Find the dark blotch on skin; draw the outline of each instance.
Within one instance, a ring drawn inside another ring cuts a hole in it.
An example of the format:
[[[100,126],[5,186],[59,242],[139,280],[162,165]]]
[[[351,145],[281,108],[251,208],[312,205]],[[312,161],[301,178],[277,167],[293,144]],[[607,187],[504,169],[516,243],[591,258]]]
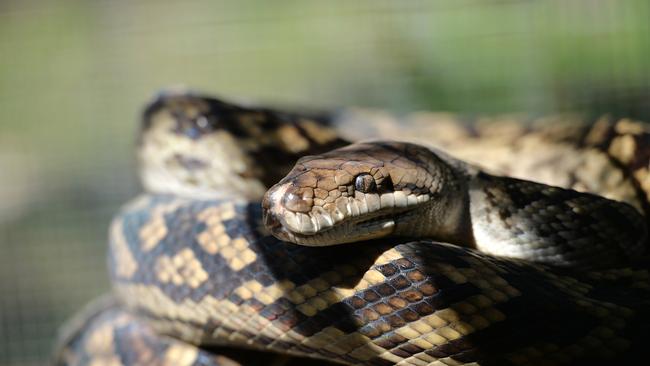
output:
[[[385,303],[381,302],[383,303],[379,303],[374,306],[375,311],[383,315],[390,314],[393,310],[393,308],[389,305]]]
[[[399,357],[406,358],[408,358],[412,356],[412,354],[398,348],[396,349],[391,350],[391,353]]]
[[[263,309],[260,313],[260,315],[273,322],[276,318],[277,320],[278,315],[283,313],[283,312],[277,304],[272,304]]]
[[[350,298],[349,302],[352,307],[356,309],[359,309],[365,306],[366,305],[366,301],[357,296],[352,296],[354,297]]]
[[[376,312],[370,309],[364,309],[362,313],[362,318],[365,320],[373,321],[379,319],[379,314]]]
[[[398,312],[398,315],[408,322],[413,322],[419,319],[419,315],[415,312],[409,309],[405,309]]]
[[[284,331],[288,331],[294,328],[296,325],[305,320],[305,317],[296,312],[289,312],[278,318],[279,322],[274,323]]]
[[[406,288],[410,286],[410,282],[403,276],[399,276],[389,281],[389,282],[394,288],[399,289],[397,290]]]
[[[402,327],[406,325],[406,321],[400,317],[396,315],[390,315],[392,316],[388,316],[387,319],[389,323],[394,329]]]
[[[275,283],[275,281],[272,277],[265,273],[256,276],[256,280],[261,284],[266,287],[267,287]]]
[[[367,290],[363,295],[364,299],[368,302],[372,303],[378,301],[381,297],[375,292],[371,290]]]
[[[377,292],[381,295],[385,297],[386,296],[393,295],[391,294],[395,293],[395,289],[389,285],[384,283],[379,285],[375,288]]]
[[[391,326],[385,320],[381,320],[377,323],[377,329],[383,333],[389,332],[391,330]]]
[[[253,298],[248,301],[248,305],[256,311],[259,312],[263,309],[266,305],[254,298]]]
[[[395,261],[395,265],[396,264],[402,269],[409,269],[414,268],[415,265],[412,262],[405,258],[400,258]]]
[[[389,339],[389,337],[385,336],[387,337],[383,337],[374,341],[377,345],[386,349],[391,349],[397,345]],[[380,330],[379,330],[382,334],[385,333]]]
[[[380,336],[382,333],[377,329],[371,325],[367,325],[359,329],[359,332],[364,335],[372,339],[373,338]]]
[[[425,302],[421,302],[421,303],[416,304],[412,307],[416,312],[422,316],[428,315],[433,313],[435,310],[433,307]]]
[[[377,267],[377,270],[384,275],[384,276],[389,277],[397,273],[398,269],[393,264],[389,263]]]
[[[419,353],[423,351],[423,349],[415,345],[410,343],[406,343],[406,344],[400,346],[399,349],[405,351],[411,355],[413,355]]]
[[[388,301],[390,305],[396,308],[403,308],[409,304],[405,301],[405,300],[398,297],[391,297]]]
[[[423,298],[423,294],[421,292],[413,290],[409,290],[401,293],[400,296],[410,302],[415,302],[420,300]]]
[[[400,344],[408,341],[408,339],[396,333],[392,333],[394,334],[390,335],[390,339],[393,343],[398,344]]]
[[[294,330],[295,331],[302,335],[306,336],[310,336],[318,332],[322,329],[320,324],[316,324],[318,323],[312,319],[309,319],[304,322],[298,324]]]
[[[425,276],[419,271],[415,270],[406,274],[407,278],[412,281],[415,282],[419,282],[425,279]]]
[[[418,285],[418,290],[424,295],[429,296],[437,292],[437,290],[432,284],[428,283],[424,283],[419,286]]]

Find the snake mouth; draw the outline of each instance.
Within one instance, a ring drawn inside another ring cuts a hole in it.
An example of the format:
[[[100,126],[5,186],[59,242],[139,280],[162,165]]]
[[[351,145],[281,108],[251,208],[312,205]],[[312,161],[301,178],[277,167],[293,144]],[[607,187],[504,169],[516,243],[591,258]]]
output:
[[[264,222],[266,226],[276,238],[298,244],[309,246],[327,246],[380,238],[393,234],[398,223],[396,218],[398,214],[404,211],[398,212],[394,210],[382,210],[370,216],[366,215],[353,219],[344,220],[328,227],[321,228],[315,231],[299,231],[290,229],[291,225],[287,224],[287,219],[283,216],[279,216],[267,211],[264,213]]]
[[[313,200],[304,198],[291,191],[292,183],[281,183],[268,190],[262,202],[265,225],[275,237],[281,240],[309,246],[323,246],[347,243],[379,238],[397,233],[400,225],[407,223],[415,214],[431,204],[431,197],[426,194],[416,194],[409,191],[396,191],[385,193],[365,193],[355,192],[354,196],[342,196],[323,204],[314,204]]]

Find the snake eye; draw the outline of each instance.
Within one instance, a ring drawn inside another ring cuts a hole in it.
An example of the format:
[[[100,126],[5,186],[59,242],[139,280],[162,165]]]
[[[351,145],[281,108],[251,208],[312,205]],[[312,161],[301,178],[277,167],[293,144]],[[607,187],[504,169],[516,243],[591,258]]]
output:
[[[195,116],[179,115],[181,114],[175,116],[177,123],[176,131],[181,133],[194,140],[198,139],[207,134],[212,133],[215,129],[215,121],[211,117],[201,114]]]
[[[366,173],[363,173],[356,176],[355,181],[355,190],[365,193],[371,193],[376,191],[377,189],[376,183],[374,179],[371,175]]]

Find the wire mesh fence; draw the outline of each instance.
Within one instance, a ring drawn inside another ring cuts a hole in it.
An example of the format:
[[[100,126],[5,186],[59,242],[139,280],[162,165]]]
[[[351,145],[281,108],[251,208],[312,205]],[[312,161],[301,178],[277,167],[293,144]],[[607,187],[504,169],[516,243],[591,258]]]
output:
[[[272,104],[324,108],[348,105],[372,106],[400,112],[423,109],[479,114],[521,112],[538,114],[571,111],[650,119],[650,22],[650,3],[644,0],[630,1],[440,1],[218,2],[126,1],[2,1],[0,9],[0,365],[38,365],[46,360],[58,326],[85,302],[109,289],[105,273],[106,228],[113,213],[138,191],[132,154],[138,113],[149,96],[161,87],[180,83],[227,97],[244,98]]]

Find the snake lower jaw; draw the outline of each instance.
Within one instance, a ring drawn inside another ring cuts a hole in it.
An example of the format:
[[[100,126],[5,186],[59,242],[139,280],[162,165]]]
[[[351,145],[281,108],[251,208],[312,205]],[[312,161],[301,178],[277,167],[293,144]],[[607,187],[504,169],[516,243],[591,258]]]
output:
[[[369,240],[376,239],[388,236],[394,233],[397,225],[395,218],[389,215],[383,215],[361,221],[353,222],[345,222],[312,234],[298,233],[287,229],[285,225],[280,224],[271,214],[265,217],[265,224],[272,234],[272,235],[281,240],[301,245],[317,247],[320,246],[328,246]]]

